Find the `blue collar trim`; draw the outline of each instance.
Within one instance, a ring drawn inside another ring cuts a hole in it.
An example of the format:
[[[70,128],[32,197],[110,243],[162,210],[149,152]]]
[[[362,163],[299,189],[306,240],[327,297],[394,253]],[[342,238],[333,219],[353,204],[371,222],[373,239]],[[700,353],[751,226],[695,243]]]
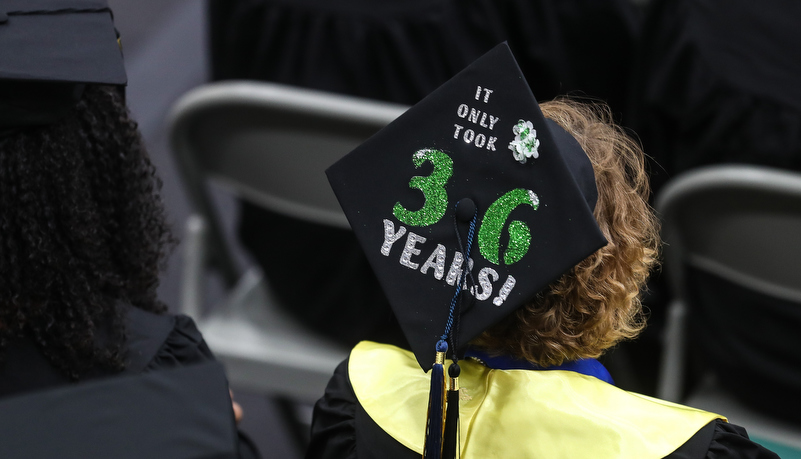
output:
[[[533,363],[523,360],[516,359],[508,356],[493,356],[482,351],[474,349],[468,349],[465,353],[466,358],[475,358],[479,360],[486,366],[493,369],[508,370],[533,370],[537,371],[560,370],[571,371],[585,375],[594,377],[610,384],[614,385],[614,381],[606,368],[597,359],[581,359],[576,361],[566,362],[558,366],[542,367]]]

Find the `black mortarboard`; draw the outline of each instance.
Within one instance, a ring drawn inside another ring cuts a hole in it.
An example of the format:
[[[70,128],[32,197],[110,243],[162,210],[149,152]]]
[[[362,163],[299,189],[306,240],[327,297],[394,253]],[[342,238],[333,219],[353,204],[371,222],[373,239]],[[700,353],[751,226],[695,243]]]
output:
[[[65,116],[80,98],[85,84],[125,85],[127,81],[117,36],[106,0],[0,0],[0,129],[50,124]]]
[[[427,371],[434,364],[435,348],[443,337],[458,349],[531,299],[546,286],[607,243],[592,214],[597,194],[591,163],[575,139],[554,122],[545,119],[506,43],[490,51],[326,171],[333,189],[384,290],[421,367]],[[460,279],[468,251],[472,260],[471,276]],[[454,294],[460,284],[465,287],[463,293]]]

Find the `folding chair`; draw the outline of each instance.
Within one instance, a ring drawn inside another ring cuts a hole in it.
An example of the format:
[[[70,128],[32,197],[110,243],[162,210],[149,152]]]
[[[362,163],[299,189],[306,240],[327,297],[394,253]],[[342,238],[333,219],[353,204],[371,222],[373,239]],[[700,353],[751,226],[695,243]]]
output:
[[[325,169],[403,112],[402,106],[267,83],[239,81],[208,84],[187,93],[174,106],[169,119],[172,148],[195,211],[185,226],[181,310],[195,318],[212,351],[225,365],[232,385],[274,396],[310,403],[320,397],[337,364],[346,357],[348,351],[304,329],[279,308],[267,284],[255,267],[243,272],[236,266],[207,187],[212,181],[238,196],[270,210],[315,223],[340,228],[350,228],[324,175]],[[228,288],[227,300],[204,314],[201,301],[208,268],[218,268]]]
[[[768,378],[779,373],[791,384],[801,384],[801,262],[801,174],[755,166],[721,165],[694,170],[678,177],[668,184],[657,198],[656,207],[663,220],[665,267],[672,296],[659,378],[658,397],[725,414],[732,422],[745,426],[754,439],[779,452],[782,457],[801,457],[801,427],[776,416],[760,399],[783,399],[790,409],[801,406],[798,390],[775,393],[782,384]],[[689,394],[684,394],[689,345],[693,353],[708,356],[699,387]],[[754,382],[747,399],[731,384],[738,374]]]

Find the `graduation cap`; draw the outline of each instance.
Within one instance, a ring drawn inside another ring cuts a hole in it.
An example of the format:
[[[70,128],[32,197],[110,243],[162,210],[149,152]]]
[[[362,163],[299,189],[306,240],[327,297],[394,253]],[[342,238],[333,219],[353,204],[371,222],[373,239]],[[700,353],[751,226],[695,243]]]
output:
[[[491,50],[327,170],[328,179],[384,291],[423,371],[433,369],[429,424],[438,416],[441,371],[444,357],[458,357],[469,341],[532,299],[536,294],[606,243],[593,215],[597,194],[592,165],[576,140],[556,123],[545,119],[508,46],[504,43]],[[440,432],[439,424],[428,429]]]
[[[534,297],[537,293],[606,243],[592,213],[597,195],[591,163],[575,139],[554,122],[544,118],[506,43],[497,46],[328,169],[329,180],[382,286],[423,370],[430,370],[435,358],[433,350],[450,320],[460,322],[451,331],[460,347]],[[471,300],[456,318],[450,307],[456,290],[461,288]]]
[[[113,24],[111,11],[106,0],[0,0],[0,130],[11,131],[20,127],[50,124],[64,117],[80,98],[85,84],[125,85],[127,81],[117,34]]]

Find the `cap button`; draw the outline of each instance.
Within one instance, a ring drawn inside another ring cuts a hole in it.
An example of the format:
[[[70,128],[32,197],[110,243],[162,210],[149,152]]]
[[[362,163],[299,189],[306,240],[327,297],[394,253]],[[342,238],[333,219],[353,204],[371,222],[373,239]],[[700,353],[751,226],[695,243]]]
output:
[[[475,214],[476,210],[476,206],[473,200],[469,198],[464,198],[458,201],[455,211],[456,211],[456,216],[459,220],[464,222],[468,222],[472,220]]]

